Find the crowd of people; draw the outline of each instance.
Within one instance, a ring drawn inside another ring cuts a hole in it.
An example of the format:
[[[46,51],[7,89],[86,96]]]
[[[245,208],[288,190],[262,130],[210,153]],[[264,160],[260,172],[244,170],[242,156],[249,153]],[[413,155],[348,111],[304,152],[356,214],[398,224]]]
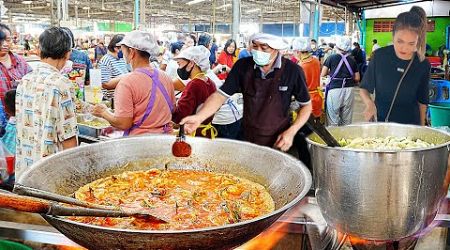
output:
[[[32,164],[42,158],[77,145],[77,114],[89,112],[108,121],[114,127],[124,131],[124,137],[154,133],[171,133],[177,124],[184,124],[186,132],[198,136],[212,138],[219,137],[246,141],[287,151],[294,145],[301,160],[310,168],[311,164],[305,138],[311,131],[304,125],[310,119],[325,119],[328,125],[340,126],[352,123],[355,89],[359,85],[366,108],[365,120],[391,121],[412,124],[424,124],[424,108],[428,102],[429,63],[424,58],[424,21],[422,9],[415,7],[410,11],[400,14],[394,25],[393,45],[377,49],[373,54],[367,70],[365,52],[348,37],[339,38],[332,44],[320,47],[315,39],[297,38],[290,44],[280,37],[260,32],[250,37],[246,48],[239,49],[235,40],[229,39],[220,53],[213,37],[205,33],[199,36],[188,35],[164,49],[151,33],[135,30],[124,35],[115,35],[107,46],[99,42],[95,50],[106,100],[113,102],[113,110],[103,103],[94,106],[84,102],[79,90],[81,85],[89,85],[89,72],[93,62],[77,49],[76,41],[70,29],[53,27],[46,30],[39,36],[39,53],[41,61],[34,70],[21,57],[9,51],[11,32],[6,25],[0,24],[0,41],[2,45],[0,53],[0,115],[3,147],[16,156],[16,176],[20,176]],[[405,84],[409,87],[399,88],[407,71]],[[373,102],[370,96],[374,91],[377,97]],[[320,77],[328,77],[328,81],[323,82]]]

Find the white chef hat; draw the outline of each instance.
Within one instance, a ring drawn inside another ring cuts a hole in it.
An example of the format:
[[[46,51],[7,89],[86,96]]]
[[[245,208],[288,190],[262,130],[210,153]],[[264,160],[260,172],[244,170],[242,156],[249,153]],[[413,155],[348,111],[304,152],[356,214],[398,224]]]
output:
[[[295,39],[294,39],[292,43],[292,49],[295,51],[302,51],[300,52],[309,51],[307,52],[311,51],[310,42],[308,38],[304,37],[300,37]]]
[[[173,59],[185,59],[190,61],[194,61],[195,64],[200,68],[202,72],[206,72],[210,67],[209,56],[210,58],[210,52],[206,47],[202,46],[194,46],[181,50],[181,52]]]
[[[250,41],[255,41],[266,44],[273,49],[279,50],[283,50],[288,48],[289,46],[287,42],[283,39],[280,37],[273,35],[265,33],[256,33],[250,37]]]
[[[144,51],[150,54],[150,56],[154,56],[158,55],[159,51],[159,47],[155,38],[149,33],[137,30],[135,30],[126,34],[123,40],[116,45],[119,46],[123,45],[142,51]]]
[[[336,39],[336,43],[335,47],[336,47],[341,50],[346,52],[350,51],[352,45],[351,42],[351,38],[349,37],[343,36],[341,37],[337,37]]]

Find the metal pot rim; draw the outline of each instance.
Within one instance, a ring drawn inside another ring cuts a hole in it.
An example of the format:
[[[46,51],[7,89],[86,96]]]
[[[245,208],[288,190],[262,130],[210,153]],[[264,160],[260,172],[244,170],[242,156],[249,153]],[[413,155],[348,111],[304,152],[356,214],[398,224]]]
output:
[[[299,165],[295,165],[304,175],[305,187],[301,193],[290,202],[286,204],[282,207],[272,212],[259,217],[254,218],[254,219],[227,225],[221,226],[204,228],[183,230],[138,230],[104,227],[82,223],[73,221],[60,217],[43,214],[40,215],[53,220],[57,220],[62,222],[90,228],[116,232],[131,233],[160,234],[173,234],[196,233],[203,233],[206,231],[214,231],[219,229],[223,229],[243,226],[249,224],[286,212],[289,209],[302,200],[309,190],[312,184],[312,178],[311,173],[307,170],[305,166]],[[214,141],[225,141],[228,143],[232,142],[240,145],[245,144],[246,146],[255,148],[256,150],[261,149],[270,151],[274,154],[282,155],[292,161],[300,162],[298,159],[286,153],[270,148],[243,141],[238,141],[226,139],[214,139]],[[32,171],[32,168],[40,164],[44,161],[59,157],[62,155],[70,154],[78,148],[71,148],[42,159],[33,164],[30,168],[26,170],[22,176],[26,176],[27,172]],[[142,136],[124,137],[100,143],[111,143],[117,140],[140,140],[146,137],[167,137],[170,135],[146,135]],[[209,140],[211,139],[194,137],[193,140]],[[95,144],[91,144],[82,147],[95,147]]]
[[[401,150],[381,150],[361,149],[357,149],[337,147],[331,147],[325,144],[314,141],[309,137],[316,134],[314,133],[307,137],[306,140],[309,144],[322,148],[331,149],[339,151],[347,151],[369,153],[385,153],[390,154],[408,152],[413,152],[433,150],[445,147],[450,151],[450,133],[444,131],[429,127],[414,125],[407,125],[396,123],[360,123],[344,126],[347,127],[378,126],[387,126],[413,128],[417,128],[430,130],[435,132],[440,133],[445,136],[449,137],[449,140],[445,143],[433,146],[434,147],[421,148],[417,148]],[[332,126],[328,128],[333,128]]]

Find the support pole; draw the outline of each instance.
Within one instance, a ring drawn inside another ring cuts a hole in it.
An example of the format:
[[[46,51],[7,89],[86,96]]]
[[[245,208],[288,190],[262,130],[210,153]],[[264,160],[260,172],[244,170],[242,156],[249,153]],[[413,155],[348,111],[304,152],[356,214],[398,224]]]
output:
[[[305,29],[304,31],[305,25],[306,23],[310,23],[310,18],[309,18],[311,14],[310,11],[310,10],[307,6],[305,1],[301,0],[303,1],[300,1],[299,10],[299,36],[301,37],[305,36]]]
[[[61,10],[62,0],[57,0],[57,26],[60,27],[60,22],[62,18],[61,14]]]
[[[135,30],[139,28],[140,14],[140,0],[135,0],[134,7],[134,28]]]
[[[315,2],[310,2],[310,8],[309,25],[309,37],[311,40],[314,36],[314,22],[315,6]]]
[[[55,21],[54,6],[54,0],[51,0],[50,5],[50,22],[52,26],[55,26]]]
[[[363,9],[362,14],[362,24],[361,41],[362,47],[365,47],[366,45],[366,29],[367,25],[365,16],[365,12]]]
[[[263,10],[262,7],[259,11],[260,14],[259,19],[259,32],[263,32],[264,20],[263,14]]]
[[[318,41],[320,26],[320,12],[321,0],[318,0],[318,1],[315,7],[314,20],[314,39]]]
[[[147,26],[145,25],[146,23],[146,0],[142,0],[141,2],[140,0],[140,15],[139,24],[140,28],[142,26]]]
[[[240,0],[233,0],[232,3],[232,37],[235,41],[239,41],[239,35],[240,17]]]
[[[78,5],[76,4],[74,5],[75,19],[75,23],[76,27],[79,27],[79,23],[77,22],[79,22],[78,17]]]
[[[212,30],[213,38],[216,32],[216,0],[213,0],[212,9],[213,14],[212,25]]]
[[[350,35],[350,24],[348,16],[347,7],[345,7],[344,10],[344,17],[345,33],[344,31],[345,35]]]

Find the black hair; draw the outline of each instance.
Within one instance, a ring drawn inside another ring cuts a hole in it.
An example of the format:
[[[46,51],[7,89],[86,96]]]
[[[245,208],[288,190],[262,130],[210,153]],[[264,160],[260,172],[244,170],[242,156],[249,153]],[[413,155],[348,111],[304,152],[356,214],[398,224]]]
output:
[[[150,60],[151,57],[149,53],[145,51],[140,50],[133,48],[134,49],[135,49],[139,56],[145,59]],[[128,50],[132,48],[130,47],[129,47],[125,45],[124,45]]]
[[[212,40],[211,36],[207,34],[202,34],[201,36],[200,34],[198,41],[198,45],[202,45],[206,47],[207,47],[211,44],[211,40]]]
[[[15,102],[16,90],[14,89],[8,90],[5,94],[4,100],[7,111],[9,111],[10,115],[15,116]]]
[[[309,42],[313,43],[313,42],[317,44],[317,41],[315,39],[311,39],[311,41]]]
[[[233,42],[235,46],[235,50],[233,54],[231,55],[235,56],[235,53],[237,49],[237,45],[235,41],[236,40],[231,39],[227,40],[227,41],[224,46],[224,50],[228,55],[228,51],[227,50],[229,46],[230,46]]]
[[[191,34],[187,35],[194,41],[194,46],[198,45],[197,44],[197,39],[195,35]]]
[[[0,23],[0,30],[3,30],[1,31],[5,30],[9,31],[10,34],[12,34],[12,32],[10,28],[6,24]]]
[[[182,51],[181,50],[184,45],[184,43],[179,41],[177,42],[171,43],[170,48],[170,52],[173,54],[175,54],[176,50]]]
[[[150,58],[150,54],[148,53],[149,52],[143,51],[136,49],[137,52],[140,56],[141,57],[145,59],[149,59]]]
[[[3,30],[0,29],[0,42],[2,42],[6,39],[6,35],[3,31]]]
[[[334,49],[335,45],[334,43],[329,43],[328,46],[332,49]]]
[[[373,39],[373,43],[376,44],[377,44],[377,39]]]
[[[71,38],[72,46],[71,48],[75,48],[75,43],[74,36],[72,32],[69,28],[65,27],[61,27],[61,29],[62,29],[68,33],[68,34]]]
[[[426,13],[422,8],[417,6],[413,6],[410,11],[401,13],[397,16],[393,28],[393,32],[394,36],[397,31],[406,29],[414,32],[418,34],[417,53],[420,60],[421,61],[425,60],[426,44],[427,18]]]
[[[360,44],[358,42],[354,42],[353,45],[358,48],[360,48]]]
[[[58,59],[62,59],[66,56],[67,52],[71,51],[72,45],[71,37],[69,35],[64,29],[57,27],[53,27],[44,31],[39,37],[40,57],[43,59],[47,58]]]
[[[111,52],[115,52],[115,48],[117,47],[117,43],[121,42],[123,40],[124,36],[123,34],[117,34],[113,36],[108,46],[108,50]]]

